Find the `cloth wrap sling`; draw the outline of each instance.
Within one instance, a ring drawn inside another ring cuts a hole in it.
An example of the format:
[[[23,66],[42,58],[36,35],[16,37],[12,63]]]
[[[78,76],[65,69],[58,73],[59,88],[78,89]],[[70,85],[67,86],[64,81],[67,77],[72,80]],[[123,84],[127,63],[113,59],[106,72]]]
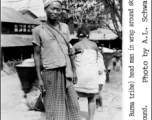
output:
[[[66,60],[65,74],[66,80],[66,88],[68,88],[71,84],[71,83],[73,80],[73,71],[71,63],[71,61],[72,57],[71,59],[69,55],[70,51],[70,47],[63,35],[62,34],[64,33],[62,33],[51,26],[45,23],[42,24],[43,29],[41,30],[46,29],[48,29],[45,31],[51,31],[46,33],[51,34],[52,33],[54,37],[57,41],[60,47],[61,47],[61,51],[62,50]],[[66,51],[64,47],[60,41],[61,40],[63,40],[67,46],[68,50],[68,52]],[[55,32],[59,33],[60,34],[55,34]]]

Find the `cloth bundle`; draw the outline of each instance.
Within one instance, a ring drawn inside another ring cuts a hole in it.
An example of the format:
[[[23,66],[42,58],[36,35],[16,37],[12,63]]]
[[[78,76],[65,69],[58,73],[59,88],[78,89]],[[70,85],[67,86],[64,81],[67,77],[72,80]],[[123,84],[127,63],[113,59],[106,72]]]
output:
[[[30,92],[26,95],[27,101],[27,103],[30,109],[40,111],[45,111],[44,107],[43,96],[44,92],[40,91],[41,90],[36,87],[33,87]]]

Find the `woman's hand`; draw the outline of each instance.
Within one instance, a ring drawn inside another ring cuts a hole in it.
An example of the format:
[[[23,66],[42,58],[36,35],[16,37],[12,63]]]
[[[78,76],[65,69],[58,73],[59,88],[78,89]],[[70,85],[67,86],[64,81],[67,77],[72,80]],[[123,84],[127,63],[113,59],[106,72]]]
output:
[[[77,82],[77,76],[75,71],[73,74],[73,84],[76,84]]]

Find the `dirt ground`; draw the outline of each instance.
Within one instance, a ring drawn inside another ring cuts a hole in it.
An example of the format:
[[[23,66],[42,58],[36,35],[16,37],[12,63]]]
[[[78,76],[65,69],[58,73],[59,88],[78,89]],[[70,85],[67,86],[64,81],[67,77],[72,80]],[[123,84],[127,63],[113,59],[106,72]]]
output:
[[[33,111],[28,111],[26,107],[24,106],[23,91],[21,90],[21,86],[20,81],[17,74],[9,75],[7,75],[3,72],[1,72],[1,120],[45,120],[45,113]],[[118,118],[117,119],[113,116],[121,116],[122,107],[121,102],[122,96],[121,98],[122,92],[121,85],[120,85],[122,82],[122,71],[117,72],[115,71],[111,71],[110,76],[110,82],[105,84],[101,92],[103,100],[103,110],[100,109],[102,108],[98,108],[95,113],[95,116],[94,120],[118,120]],[[79,101],[82,116],[82,120],[88,120],[88,114],[87,99],[85,98],[80,98]],[[112,116],[113,119],[111,119],[107,116]],[[121,118],[119,119],[120,120],[121,120]]]

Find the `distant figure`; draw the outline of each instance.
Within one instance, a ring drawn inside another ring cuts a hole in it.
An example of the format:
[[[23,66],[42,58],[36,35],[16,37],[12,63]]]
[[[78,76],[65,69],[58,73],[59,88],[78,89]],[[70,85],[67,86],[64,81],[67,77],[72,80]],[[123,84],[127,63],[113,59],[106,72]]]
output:
[[[121,62],[120,57],[117,57],[116,60],[116,64],[115,69],[116,71],[120,71],[121,69]]]
[[[64,8],[63,7],[61,15],[60,18],[61,16],[60,21],[67,24],[68,16],[68,10]]]
[[[74,22],[73,17],[71,17],[67,19],[66,24],[69,26],[70,34],[74,34]]]
[[[116,59],[115,56],[112,60],[113,66],[113,71],[117,70],[116,69]]]
[[[115,50],[110,49],[103,47],[103,54],[102,52],[104,59],[104,61],[106,69],[106,81],[108,84],[109,80],[109,75],[111,70],[109,64],[110,66],[110,63],[115,54]]]
[[[117,50],[115,55],[114,56],[113,60],[112,58],[113,64],[113,70],[116,71],[120,71],[122,66],[121,52],[120,50]]]
[[[97,60],[98,52],[98,48],[96,43],[89,40],[89,30],[84,26],[82,26],[82,27],[78,29],[78,35],[79,42],[76,43],[73,47],[73,52],[77,53],[74,59],[75,61],[76,70],[77,78],[78,80],[76,86],[75,84],[75,89],[80,97],[87,97],[88,99],[88,104],[89,120],[93,120],[94,116],[96,103],[95,98],[96,92],[97,94],[99,90],[98,83],[98,78],[99,74],[98,73]]]

